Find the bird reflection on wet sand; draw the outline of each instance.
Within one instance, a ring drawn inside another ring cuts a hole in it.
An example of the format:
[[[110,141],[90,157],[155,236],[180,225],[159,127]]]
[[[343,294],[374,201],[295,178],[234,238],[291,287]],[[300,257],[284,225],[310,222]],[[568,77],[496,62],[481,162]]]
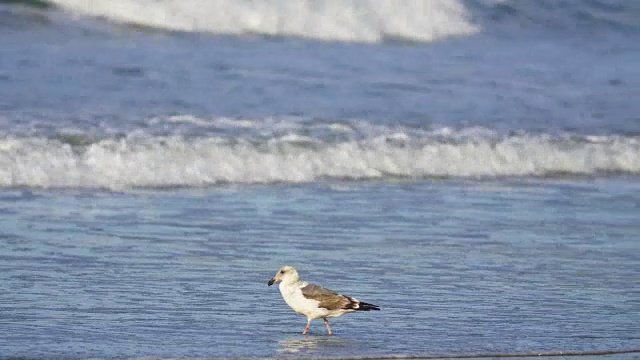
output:
[[[288,338],[279,341],[277,350],[279,353],[303,355],[308,354],[308,355],[313,354],[319,355],[328,351],[329,350],[339,348],[343,350],[348,347],[351,341],[336,337],[316,336],[307,336],[302,338],[298,336],[294,337]]]

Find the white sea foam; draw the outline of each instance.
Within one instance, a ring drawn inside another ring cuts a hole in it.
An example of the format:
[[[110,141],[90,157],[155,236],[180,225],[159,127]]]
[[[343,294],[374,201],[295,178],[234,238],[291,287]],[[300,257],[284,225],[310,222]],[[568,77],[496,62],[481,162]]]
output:
[[[323,179],[382,180],[393,178],[423,179],[433,177],[477,178],[545,176],[602,175],[613,173],[640,175],[640,137],[600,136],[595,142],[586,137],[539,135],[522,135],[499,138],[479,135],[457,137],[396,135],[338,142],[329,142],[293,135],[259,141],[217,137],[186,138],[178,137],[131,136],[121,139],[106,139],[90,144],[71,145],[55,139],[25,137],[0,139],[0,187],[6,187],[127,189],[139,187],[206,186],[224,183],[252,184],[263,183],[305,183]]]
[[[376,42],[389,38],[397,38],[415,41],[431,41],[447,37],[466,35],[476,32],[477,28],[470,22],[464,6],[457,0],[432,0],[426,1],[404,0],[214,0],[167,0],[163,1],[149,0],[51,0],[62,8],[81,14],[105,18],[114,21],[177,31],[202,32],[239,35],[254,34],[273,36],[289,36],[325,40]]]

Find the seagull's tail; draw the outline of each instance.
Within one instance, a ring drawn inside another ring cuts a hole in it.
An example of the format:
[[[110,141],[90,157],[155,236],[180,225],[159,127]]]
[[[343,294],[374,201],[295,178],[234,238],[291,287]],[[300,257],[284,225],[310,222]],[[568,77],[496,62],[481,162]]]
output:
[[[357,298],[341,295],[348,300],[348,303],[342,308],[346,310],[362,311],[381,310],[378,306],[368,303],[360,301]]]
[[[377,306],[369,303],[363,302],[358,302],[357,307],[354,307],[356,311],[364,311],[379,310],[381,309]]]

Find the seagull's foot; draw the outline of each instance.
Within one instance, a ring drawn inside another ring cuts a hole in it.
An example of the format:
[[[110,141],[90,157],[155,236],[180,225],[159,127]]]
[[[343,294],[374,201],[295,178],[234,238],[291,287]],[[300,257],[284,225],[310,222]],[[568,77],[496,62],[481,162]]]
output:
[[[330,327],[329,326],[328,321],[325,317],[324,321],[328,332],[328,336],[333,336],[333,334]]]
[[[310,328],[311,322],[311,320],[308,320],[307,326],[304,329],[302,333],[302,335],[306,335]]]

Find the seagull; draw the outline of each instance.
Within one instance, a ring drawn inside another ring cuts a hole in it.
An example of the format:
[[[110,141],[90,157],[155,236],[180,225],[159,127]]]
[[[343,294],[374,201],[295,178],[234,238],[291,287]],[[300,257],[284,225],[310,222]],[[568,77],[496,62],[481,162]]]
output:
[[[308,320],[307,324],[302,334],[306,335],[309,330],[312,320],[323,318],[329,336],[333,335],[327,319],[328,318],[338,317],[350,312],[361,311],[380,310],[379,306],[357,300],[356,298],[340,294],[334,291],[300,280],[297,270],[291,266],[283,266],[273,278],[267,282],[269,286],[280,281],[279,289],[284,300],[296,313],[306,316]]]

